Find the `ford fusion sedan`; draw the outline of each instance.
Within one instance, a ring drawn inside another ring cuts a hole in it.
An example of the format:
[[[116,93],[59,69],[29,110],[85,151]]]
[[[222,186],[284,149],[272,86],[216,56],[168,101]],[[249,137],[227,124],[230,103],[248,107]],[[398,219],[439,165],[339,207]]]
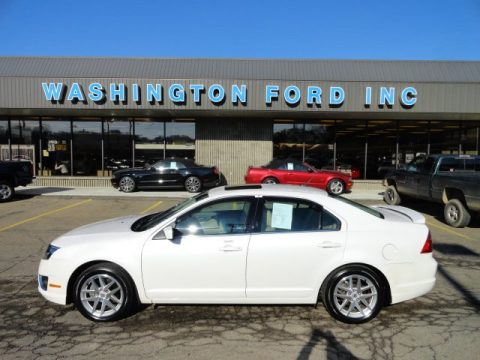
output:
[[[198,192],[205,188],[215,187],[222,183],[222,175],[216,167],[208,167],[195,164],[192,160],[180,159],[160,160],[153,165],[139,168],[122,169],[115,172],[111,179],[112,185],[124,192],[132,192],[138,189],[182,188],[189,192],[194,193]]]
[[[274,160],[262,167],[249,167],[244,179],[247,184],[279,184],[306,185],[326,190],[331,194],[335,195],[339,195],[350,190],[353,184],[351,175],[336,171],[319,170],[302,161],[288,160]]]
[[[81,227],[59,237],[49,245],[39,265],[38,289],[46,299],[59,304],[73,303],[84,316],[95,321],[115,320],[128,315],[137,304],[315,304],[321,300],[329,313],[338,320],[349,323],[361,323],[373,319],[383,306],[415,298],[428,292],[434,287],[437,264],[432,255],[432,241],[423,215],[407,208],[388,205],[367,207],[313,188],[284,185],[246,185],[235,187],[219,187],[197,195],[163,212],[142,216],[128,216]]]

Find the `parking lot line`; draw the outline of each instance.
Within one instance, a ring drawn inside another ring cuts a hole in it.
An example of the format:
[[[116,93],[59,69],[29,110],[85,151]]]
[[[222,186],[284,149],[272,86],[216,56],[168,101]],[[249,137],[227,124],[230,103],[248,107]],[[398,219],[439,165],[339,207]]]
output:
[[[26,223],[34,221],[43,217],[57,213],[71,208],[79,206],[92,201],[92,199],[87,199],[64,207],[49,211],[40,214],[26,219],[10,225],[0,228],[0,232],[13,228]]]
[[[460,233],[444,226],[437,225],[427,221],[427,225],[430,226],[432,226],[439,229],[444,231],[455,235],[469,240],[474,240],[474,239],[466,235]]]
[[[157,202],[147,208],[140,213],[142,214],[147,213],[149,211],[155,208],[163,202],[164,201],[157,201]]]

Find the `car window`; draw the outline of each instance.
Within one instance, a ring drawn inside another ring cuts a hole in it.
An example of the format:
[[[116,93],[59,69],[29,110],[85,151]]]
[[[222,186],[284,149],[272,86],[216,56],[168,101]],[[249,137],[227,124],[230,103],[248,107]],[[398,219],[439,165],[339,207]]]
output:
[[[480,158],[468,158],[470,159],[465,159],[465,170],[474,171],[480,171]]]
[[[243,233],[247,232],[247,222],[250,209],[252,208],[253,198],[236,198],[216,202],[202,207],[184,215],[178,219],[175,226],[175,230],[182,235],[218,235]]]
[[[341,229],[341,222],[334,216],[325,210],[318,204],[304,200],[282,198],[268,199],[268,198],[263,201],[260,214],[260,232],[318,231],[323,230],[336,231]]]
[[[438,171],[445,172],[451,172],[461,170],[465,169],[464,168],[464,161],[463,159],[450,157],[451,158],[444,158],[440,160],[440,165]]]
[[[162,161],[159,161],[153,165],[158,171],[169,170],[174,170],[183,169],[187,167],[181,162],[173,160],[166,160]]]

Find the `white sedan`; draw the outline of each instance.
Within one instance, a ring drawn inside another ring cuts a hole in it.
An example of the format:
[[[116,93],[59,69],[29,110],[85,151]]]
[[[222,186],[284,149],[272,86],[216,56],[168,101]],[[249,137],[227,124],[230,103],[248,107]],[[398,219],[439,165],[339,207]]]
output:
[[[367,207],[313,188],[284,185],[248,185],[216,188],[189,199],[164,212],[141,216],[128,216],[84,226],[62,235],[50,244],[39,266],[38,289],[45,298],[59,304],[74,302],[78,310],[89,319],[97,321],[115,320],[130,314],[136,304],[316,304],[320,299],[333,317],[346,323],[361,323],[373,319],[383,306],[411,299],[429,292],[434,287],[437,264],[432,255],[432,240],[423,215],[400,206],[383,206]]]

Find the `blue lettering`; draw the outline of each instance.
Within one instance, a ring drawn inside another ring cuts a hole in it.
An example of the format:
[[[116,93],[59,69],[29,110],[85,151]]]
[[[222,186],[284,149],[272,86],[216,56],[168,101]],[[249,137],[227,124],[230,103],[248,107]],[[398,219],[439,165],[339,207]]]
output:
[[[139,88],[138,84],[134,83],[133,85],[132,83],[132,100],[136,102],[140,101],[139,100]]]
[[[341,87],[331,87],[330,90],[330,105],[340,105],[344,102],[345,98],[345,92],[343,88]]]
[[[284,99],[287,103],[292,105],[296,104],[300,101],[301,95],[300,89],[296,86],[291,85],[287,87],[286,87],[284,91]]]
[[[273,99],[273,98],[278,99],[279,86],[275,85],[266,85],[266,89],[265,100],[266,104],[271,104]]]
[[[200,92],[204,90],[205,88],[203,84],[191,84],[190,87],[193,93],[193,99],[195,103],[200,103]]]
[[[169,88],[169,97],[171,101],[181,103],[185,101],[185,94],[184,87],[180,84],[172,84]]]
[[[60,99],[63,87],[63,83],[52,83],[46,84],[48,83],[42,83],[42,86],[46,100],[49,101],[59,101]]]
[[[161,84],[155,84],[147,83],[146,86],[146,95],[147,101],[151,102],[155,101],[152,99],[154,99],[158,102],[162,102],[162,88]]]
[[[238,101],[245,104],[247,101],[247,86],[243,84],[242,84],[239,89],[238,85],[234,84],[233,86],[232,84],[232,99],[232,103],[238,103]]]
[[[370,87],[366,87],[365,90],[365,104],[366,106],[370,106],[371,104],[372,92],[372,88]]]
[[[110,100],[113,101],[117,101],[115,100],[121,101],[125,101],[125,84],[121,83],[118,84],[118,88],[117,89],[117,84],[113,83],[111,83],[110,86]]]
[[[208,96],[211,102],[216,103],[223,101],[225,94],[224,88],[220,85],[219,84],[215,84],[211,86],[210,85],[208,92]]]
[[[385,86],[380,88],[380,93],[379,104],[382,105],[394,105],[395,95],[395,88],[391,86],[388,90]]]
[[[79,84],[77,83],[72,83],[67,99],[70,101],[74,100],[75,98],[79,101],[84,101],[84,97],[83,92]]]
[[[416,103],[417,99],[416,97],[417,95],[417,90],[413,87],[407,87],[402,91],[401,96],[401,101],[403,105],[408,106],[412,106]]]
[[[89,92],[88,97],[93,101],[101,101],[104,97],[103,88],[101,84],[99,83],[91,83],[88,88],[89,90]]]
[[[309,86],[307,89],[307,104],[308,104],[312,105],[314,102],[318,104],[321,104],[321,100],[322,90],[320,87],[316,86]]]

